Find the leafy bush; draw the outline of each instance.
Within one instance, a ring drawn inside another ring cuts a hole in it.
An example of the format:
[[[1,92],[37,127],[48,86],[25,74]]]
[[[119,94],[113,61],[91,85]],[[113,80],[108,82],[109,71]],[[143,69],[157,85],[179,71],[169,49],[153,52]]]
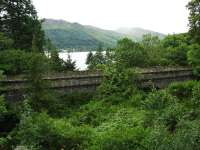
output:
[[[176,132],[177,126],[180,121],[183,117],[185,113],[184,107],[182,105],[178,104],[173,104],[175,105],[171,105],[164,110],[160,115],[158,118],[159,122],[163,123],[168,130],[169,131],[172,133]]]
[[[54,100],[54,96],[47,90],[48,88],[48,84],[45,79],[44,81],[43,78],[48,72],[49,70],[49,65],[47,57],[42,54],[38,53],[33,53],[29,56],[31,56],[29,59],[28,64],[27,79],[30,81],[29,84],[28,92],[30,101],[31,101],[32,108],[37,111],[41,111],[43,109],[48,110],[52,105]]]
[[[192,96],[192,91],[193,87],[197,84],[197,81],[186,81],[188,82],[177,83],[173,83],[167,88],[169,93],[181,100],[184,99],[191,98]]]
[[[187,56],[187,52],[189,51],[189,47],[184,43],[182,43],[182,44],[176,47],[169,47],[167,50],[167,58],[171,65],[187,66],[188,65]]]
[[[28,54],[20,50],[7,50],[5,51],[1,51],[0,54],[0,69],[4,71],[4,73],[10,75],[22,73],[26,71],[27,69],[27,63],[29,58],[27,56]]]
[[[72,118],[72,120],[73,124],[78,125],[89,125],[93,127],[99,126],[101,124],[105,121],[109,119],[110,119],[110,117],[114,111],[112,106],[108,104],[104,104],[103,100],[98,102],[92,101],[87,104],[81,107],[78,113],[75,114]],[[107,108],[109,107],[110,109]]]
[[[172,147],[169,146],[170,141],[172,140],[172,136],[165,127],[161,126],[157,125],[159,126],[157,126],[150,131],[145,140],[145,144],[147,148],[148,147],[149,150],[168,150],[172,148]]]
[[[12,47],[14,42],[12,42],[14,41],[3,34],[5,33],[0,32],[0,51],[5,50],[6,50]]]
[[[115,51],[115,61],[119,62],[119,65],[122,65],[128,68],[130,67],[134,67],[139,66],[137,67],[142,67],[146,65],[146,55],[147,55],[142,46],[138,43],[134,42],[131,40],[127,38],[125,38],[119,41],[117,47]]]
[[[177,132],[174,136],[170,144],[170,146],[172,149],[179,150],[179,149],[184,150],[196,150],[200,149],[200,131],[199,120],[198,120],[190,122],[186,121],[181,122],[179,128],[178,127]]]
[[[102,133],[98,133],[97,137],[94,140],[92,144],[89,148],[90,149],[98,149],[111,150],[109,149],[116,150],[130,149],[139,150],[144,150],[148,148],[143,145],[143,140],[144,140],[148,132],[148,131],[140,127],[135,127],[137,128],[127,129],[129,128],[112,129],[109,131]]]
[[[5,103],[3,96],[0,96],[0,118],[1,116],[1,115],[7,112],[6,104]]]
[[[70,93],[69,91],[69,93],[62,95],[64,94],[56,93],[54,94],[56,98],[55,102],[51,108],[51,111],[49,113],[54,116],[60,117],[65,116],[65,117],[70,115],[71,112],[75,111],[81,107],[82,106],[86,104],[90,101],[91,101],[95,93],[89,92],[74,92]]]
[[[135,94],[136,89],[135,85],[134,85],[137,78],[137,74],[135,73],[134,69],[127,69],[122,67],[124,66],[118,66],[117,64],[113,64],[113,65],[106,66],[104,69],[104,77],[103,82],[98,89],[98,91],[101,96],[102,97],[106,97],[111,95],[110,93],[117,95],[121,97],[130,97],[134,92]]]
[[[35,114],[31,116],[28,116],[22,119],[20,124],[19,129],[16,135],[15,140],[18,140],[17,145],[24,145],[28,147],[28,148],[33,147],[36,149],[48,149],[46,150],[53,149],[64,149],[68,150],[75,149],[83,149],[84,146],[86,146],[89,140],[92,133],[92,129],[85,127],[76,127],[72,126],[69,122],[63,119],[56,119],[50,118],[47,114],[43,113],[39,114]]]
[[[167,107],[171,104],[177,103],[176,102],[176,101],[175,97],[174,97],[168,93],[166,93],[168,92],[164,90],[162,91],[155,91],[149,94],[145,100],[144,100],[143,104],[145,109],[151,110],[154,111],[161,110]]]
[[[197,75],[199,75],[200,71],[200,59],[199,61],[200,53],[200,45],[198,44],[194,44],[190,46],[190,52],[189,50],[187,56],[189,64],[193,66],[194,70],[194,73]]]
[[[194,87],[192,91],[192,99],[191,100],[193,108],[194,108],[198,109],[200,105],[200,83],[197,83]]]

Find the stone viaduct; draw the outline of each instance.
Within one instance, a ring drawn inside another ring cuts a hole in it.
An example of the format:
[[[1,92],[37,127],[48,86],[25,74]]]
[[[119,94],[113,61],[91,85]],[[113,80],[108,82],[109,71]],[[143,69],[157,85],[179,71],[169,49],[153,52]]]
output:
[[[101,71],[77,71],[75,72],[59,73],[47,75],[43,80],[47,80],[49,84],[49,88],[52,89],[64,92],[83,91],[93,91],[102,83],[103,79],[103,75]],[[139,88],[149,88],[153,87],[158,88],[163,88],[167,87],[170,83],[175,82],[179,82],[184,81],[191,80],[195,79],[191,68],[153,68],[151,69],[140,69],[140,71],[138,71],[138,77],[137,79]],[[19,97],[23,95],[24,91],[27,89],[27,85],[28,81],[21,76],[15,76],[11,77],[7,77],[4,79],[0,81],[0,88],[1,94],[4,94],[7,99],[19,99]]]

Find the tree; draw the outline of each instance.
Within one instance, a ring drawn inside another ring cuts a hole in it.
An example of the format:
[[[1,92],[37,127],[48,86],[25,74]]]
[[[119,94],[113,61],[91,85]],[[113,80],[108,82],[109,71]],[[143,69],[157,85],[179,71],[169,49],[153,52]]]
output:
[[[100,66],[105,64],[106,62],[103,52],[103,50],[101,46],[101,44],[98,49],[97,49],[95,54],[93,55],[92,56],[90,59],[88,66],[89,69],[98,69]]]
[[[200,0],[192,0],[188,3],[187,7],[189,10],[190,11],[189,20],[190,31],[188,32],[190,32],[191,36],[194,40],[196,42],[199,44],[200,44]]]
[[[68,57],[66,61],[64,61],[64,70],[70,71],[74,71],[76,68],[76,62],[72,60],[69,54],[68,53]]]
[[[0,118],[1,118],[3,113],[7,112],[7,110],[5,102],[3,97],[1,95],[0,98]],[[3,73],[4,72],[0,71],[0,81],[3,77]]]
[[[179,65],[184,66],[188,65],[187,58],[187,53],[189,50],[189,45],[191,45],[191,41],[187,33],[182,33],[184,34],[179,34],[169,35],[165,37],[162,41],[162,44],[163,46],[166,50],[166,56],[165,56],[168,61],[169,64],[172,65]]]
[[[48,87],[49,87],[47,81],[42,78],[46,77],[44,76],[48,74],[49,68],[48,58],[43,54],[39,53],[31,53],[30,58],[28,62],[28,70],[27,79],[29,80],[28,97],[29,95],[28,99],[30,102],[32,108],[36,111],[48,110],[48,108],[53,107],[54,98],[52,94],[52,92],[49,92]]]
[[[183,44],[185,44],[190,45],[191,43],[190,37],[189,37],[188,33],[182,33],[180,34],[175,34],[166,36],[162,41],[162,46],[163,44],[164,48],[173,47],[173,48],[178,47]]]
[[[4,72],[4,74],[9,75],[13,75],[25,73],[25,72],[27,69],[27,63],[29,59],[29,53],[23,52],[25,51],[17,50],[8,50],[4,51],[1,51],[0,54],[0,70],[3,70]]]
[[[193,66],[194,68],[195,73],[198,74],[200,73],[200,58],[199,60],[200,56],[200,45],[198,44],[194,44],[190,46],[190,50],[188,51],[187,56],[189,64]]]
[[[141,42],[144,47],[156,47],[161,44],[161,42],[158,36],[154,36],[150,34],[146,34],[145,36],[144,34]]]
[[[115,56],[114,56],[115,61],[119,63],[121,65],[128,68],[133,67],[142,67],[146,65],[146,58],[147,54],[145,53],[144,49],[141,45],[140,43],[137,43],[127,38],[125,38],[119,41],[118,42],[117,47],[115,51]]]
[[[87,56],[86,63],[88,66],[92,61],[93,57],[93,53],[90,51]]]
[[[147,35],[143,35],[143,40],[142,38],[141,44],[144,49],[144,50],[147,55],[147,60],[146,58],[147,64],[147,66],[157,66],[164,65],[165,63],[165,59],[163,59],[165,54],[165,50],[162,46],[161,41],[158,36],[154,36],[150,34],[145,34]]]
[[[7,36],[13,40],[13,47],[17,49],[23,49],[21,50],[31,51],[32,49],[32,42],[34,38],[35,42],[35,43],[40,51],[42,51],[43,47],[44,39],[44,33],[42,30],[41,21],[38,20],[37,13],[34,7],[31,2],[31,0],[1,0],[0,3],[0,32],[2,32]]]
[[[59,58],[59,54],[57,50],[52,50],[51,53],[51,59],[50,57],[51,65],[52,69],[56,71],[63,71],[64,67],[63,68],[64,61],[63,60]]]
[[[3,50],[5,50],[11,48],[13,44],[13,40],[7,37],[2,33],[0,31],[0,51]]]

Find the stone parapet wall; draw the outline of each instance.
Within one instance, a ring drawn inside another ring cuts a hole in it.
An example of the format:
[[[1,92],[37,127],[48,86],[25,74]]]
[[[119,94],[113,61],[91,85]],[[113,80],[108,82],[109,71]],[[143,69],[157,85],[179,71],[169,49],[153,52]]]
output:
[[[68,92],[69,91],[80,91],[89,90],[93,91],[102,83],[103,77],[103,73],[100,71],[75,71],[77,72],[57,73],[53,73],[45,76],[43,80],[47,80],[49,84],[49,88],[52,89]],[[151,69],[142,69],[138,70],[138,86],[142,88],[149,88],[153,87],[158,88],[163,88],[167,87],[170,83],[183,81],[195,79],[191,68],[163,68],[165,69],[157,68],[153,68]],[[23,75],[19,76],[8,77],[0,81],[1,89],[1,93],[9,95],[9,93],[10,93],[14,94],[18,92],[20,93],[26,90],[28,86],[28,81],[25,79]]]

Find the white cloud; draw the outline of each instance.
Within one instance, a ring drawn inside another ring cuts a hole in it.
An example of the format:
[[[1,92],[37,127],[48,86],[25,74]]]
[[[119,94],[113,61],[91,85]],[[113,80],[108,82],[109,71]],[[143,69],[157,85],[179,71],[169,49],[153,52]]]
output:
[[[185,7],[190,0],[32,0],[38,12],[39,18],[46,18],[63,19],[67,21],[74,22],[78,22],[82,24],[95,26],[100,27],[106,29],[116,29],[122,27],[140,27],[153,30],[164,33],[178,33],[187,31],[188,19],[188,11]]]

